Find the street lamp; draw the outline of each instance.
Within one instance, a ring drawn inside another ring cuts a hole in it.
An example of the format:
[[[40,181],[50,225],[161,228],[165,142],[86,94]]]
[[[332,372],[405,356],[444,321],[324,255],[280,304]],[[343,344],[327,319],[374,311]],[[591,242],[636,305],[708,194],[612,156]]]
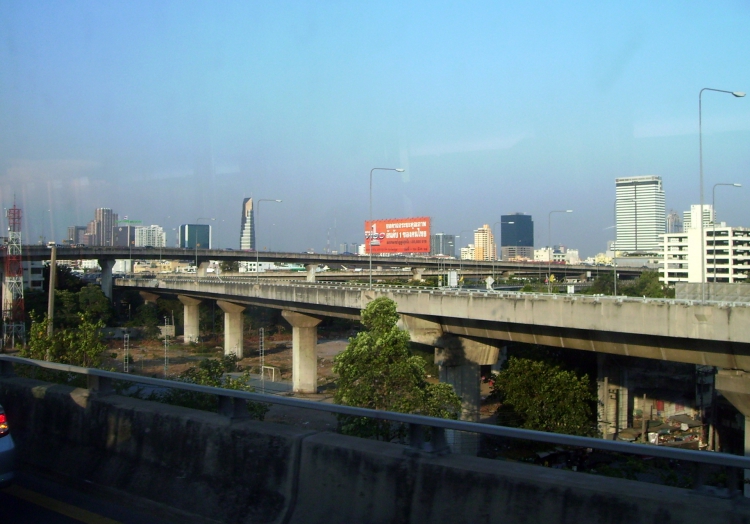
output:
[[[402,168],[381,168],[377,167],[372,169],[371,170],[369,176],[369,221],[371,230],[373,229],[372,208],[372,175],[375,170],[393,171],[400,172],[406,171]],[[368,247],[369,255],[369,289],[372,289],[372,236],[370,233],[370,239]],[[367,235],[365,240],[367,241]]]
[[[198,230],[196,226],[194,239],[195,243],[195,254],[196,278],[198,275]],[[204,220],[211,221],[215,221],[215,218],[200,217],[196,219],[196,225],[199,221]],[[210,233],[209,238],[210,240]]]
[[[495,244],[495,252],[497,245],[496,240],[496,236],[494,232],[495,230],[495,226],[498,224],[515,224],[515,222],[513,221],[506,222],[500,221],[496,221],[498,222],[493,223],[492,229],[493,237],[493,241]],[[497,253],[495,253],[495,258],[493,258],[492,270],[493,278],[495,277],[495,266],[494,262],[497,257]],[[518,244],[518,238],[516,241],[516,248]],[[501,253],[501,258],[502,256],[502,251]],[[517,257],[517,252],[516,255]]]
[[[548,273],[547,277],[548,283],[548,293],[551,293],[551,262],[553,251],[551,241],[551,217],[553,213],[572,213],[574,210],[554,210],[549,212],[548,217]]]
[[[462,270],[462,263],[463,259],[461,253],[461,249],[459,246],[459,274],[461,274]],[[459,235],[457,235],[457,238],[461,238],[461,233],[468,232],[473,234],[473,230],[460,230]],[[461,275],[462,279],[463,275]],[[468,237],[471,238],[471,236]]]
[[[705,244],[703,218],[703,205],[704,199],[703,182],[704,178],[703,173],[702,142],[702,97],[703,91],[712,91],[730,94],[735,97],[740,98],[745,96],[745,92],[721,90],[710,88],[702,88],[699,93],[699,157],[700,179],[700,229],[701,273],[701,295],[702,301],[705,301],[705,284],[706,280],[705,271]]]
[[[713,283],[716,284],[716,224],[715,191],[716,187],[719,186],[742,187],[742,185],[738,183],[717,183],[713,185],[712,192],[712,210],[714,214],[712,222],[713,230],[712,236],[713,258]]]
[[[255,237],[256,244],[255,248],[256,254],[256,269],[255,267],[256,275],[256,285],[259,281],[259,251],[257,243],[257,234],[259,229],[258,227],[260,211],[260,203],[264,201],[280,203],[283,201],[279,199],[259,199],[257,202],[258,214],[257,212],[255,223],[255,229],[256,233]]]

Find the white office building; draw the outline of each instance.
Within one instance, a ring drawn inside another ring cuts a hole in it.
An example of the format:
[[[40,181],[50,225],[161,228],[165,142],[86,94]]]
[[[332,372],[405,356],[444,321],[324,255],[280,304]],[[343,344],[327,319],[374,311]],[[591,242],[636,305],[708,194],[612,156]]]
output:
[[[166,234],[162,227],[157,225],[153,225],[146,227],[135,227],[135,247],[144,247],[148,246],[155,247],[166,247]]]
[[[661,176],[642,176],[616,179],[616,201],[615,205],[616,221],[616,251],[630,252],[659,251],[662,242],[661,235],[665,233],[665,195],[663,190]]]
[[[668,233],[663,235],[663,246],[662,261],[660,265],[660,280],[668,285],[673,285],[677,282],[707,282],[730,283],[747,282],[750,269],[750,228],[736,227],[729,227],[724,223],[704,223],[707,216],[713,219],[713,211],[710,206],[704,206],[703,212],[704,226],[703,250],[705,258],[702,264],[701,255],[701,230],[699,223],[701,214],[699,205],[693,205],[690,212],[684,214],[685,231],[681,233]]]

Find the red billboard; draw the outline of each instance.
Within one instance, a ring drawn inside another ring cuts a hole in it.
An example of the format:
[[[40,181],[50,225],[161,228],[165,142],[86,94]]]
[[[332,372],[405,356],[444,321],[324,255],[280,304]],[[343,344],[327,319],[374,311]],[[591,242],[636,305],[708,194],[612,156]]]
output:
[[[424,217],[412,218],[389,219],[368,221],[365,222],[365,252],[370,254],[370,248],[374,254],[430,253],[430,217]]]

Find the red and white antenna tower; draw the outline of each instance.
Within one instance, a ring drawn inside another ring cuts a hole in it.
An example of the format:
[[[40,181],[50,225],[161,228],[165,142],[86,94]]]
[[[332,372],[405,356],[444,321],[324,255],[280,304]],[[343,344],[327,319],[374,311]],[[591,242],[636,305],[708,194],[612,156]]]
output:
[[[14,204],[13,208],[7,210],[8,228],[8,238],[4,248],[6,252],[5,257],[2,310],[3,322],[3,345],[11,344],[14,348],[17,340],[25,344],[25,317],[24,310],[22,252],[21,225],[21,210]]]

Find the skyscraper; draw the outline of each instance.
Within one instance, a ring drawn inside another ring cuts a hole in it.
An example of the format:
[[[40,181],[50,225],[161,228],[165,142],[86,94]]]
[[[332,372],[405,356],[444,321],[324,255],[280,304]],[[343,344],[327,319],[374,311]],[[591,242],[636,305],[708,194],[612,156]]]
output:
[[[474,260],[483,261],[490,261],[496,259],[496,246],[494,240],[494,236],[489,225],[485,224],[480,228],[474,231],[474,244],[475,248],[474,253]]]
[[[200,248],[201,249],[211,249],[211,226],[207,224],[184,224],[179,227],[179,247],[183,248],[192,249]]]
[[[441,255],[451,257],[455,257],[455,236],[442,233],[437,233],[431,236],[430,251],[431,256]]]
[[[256,245],[255,238],[255,228],[253,210],[253,202],[252,198],[245,198],[243,201],[243,205],[241,225],[240,250],[254,250]]]
[[[148,246],[157,247],[166,247],[166,234],[161,226],[156,225],[152,225],[147,227],[137,227],[135,230],[135,246],[140,247]]]
[[[118,225],[118,215],[109,208],[99,208],[95,210],[95,217],[87,226],[86,234],[89,238],[88,245],[99,246],[112,246],[112,240],[113,228]]]
[[[533,259],[534,255],[534,227],[532,217],[521,213],[516,213],[508,215],[501,215],[501,256],[502,260],[523,259]]]
[[[616,179],[616,251],[659,251],[661,243],[659,235],[665,234],[665,196],[660,176],[643,176]]]

